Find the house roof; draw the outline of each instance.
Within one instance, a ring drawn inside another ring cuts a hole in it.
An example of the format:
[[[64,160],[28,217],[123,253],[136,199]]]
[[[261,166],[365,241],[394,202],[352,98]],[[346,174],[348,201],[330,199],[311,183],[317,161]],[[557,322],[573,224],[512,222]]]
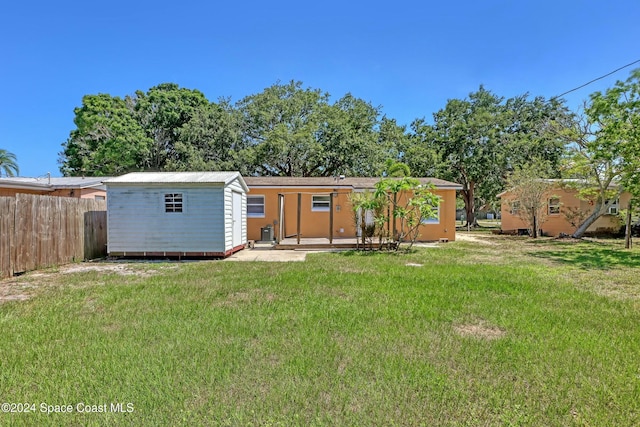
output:
[[[544,182],[554,185],[559,185],[564,184],[577,186],[581,185],[588,184],[588,181],[584,179],[568,178],[553,179],[547,178],[542,178],[538,180]],[[510,188],[496,195],[497,198],[501,198],[505,195],[510,193],[514,188]],[[615,189],[620,185],[616,182],[611,182],[608,187],[610,189]]]
[[[200,184],[228,184],[238,178],[246,192],[248,190],[246,183],[239,172],[229,171],[223,171],[221,172],[136,172],[130,173],[117,177],[105,180],[105,184],[161,184],[165,183]]]
[[[0,187],[52,191],[60,189],[104,188],[103,181],[110,177],[40,177],[36,178],[30,177],[4,177],[0,179]]]
[[[381,180],[377,177],[346,177],[342,178],[336,177],[245,177],[245,181],[249,187],[296,187],[300,188],[307,187],[323,187],[340,188],[371,189],[375,188],[375,184]],[[435,178],[427,177],[423,178],[416,178],[423,184],[433,184],[436,188],[461,190],[462,186],[456,183],[451,182]]]

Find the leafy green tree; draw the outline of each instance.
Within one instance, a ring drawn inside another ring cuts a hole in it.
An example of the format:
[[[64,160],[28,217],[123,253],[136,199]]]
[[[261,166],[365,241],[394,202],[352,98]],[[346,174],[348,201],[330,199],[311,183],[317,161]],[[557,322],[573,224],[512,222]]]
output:
[[[341,175],[374,176],[388,155],[378,141],[377,127],[379,110],[368,103],[348,93],[333,104],[329,104],[329,94],[316,89],[303,89],[301,82],[292,81],[286,84],[277,83],[260,93],[246,97],[236,105],[243,117],[243,134],[247,148],[253,152],[254,174],[289,176],[328,176]]]
[[[4,149],[0,149],[0,172],[3,171],[6,176],[10,177],[15,176],[19,174],[19,169],[16,156],[12,153]]]
[[[381,248],[386,235],[385,233],[386,229],[385,225],[387,219],[384,214],[387,206],[387,199],[368,191],[362,192],[354,192],[349,194],[349,199],[352,209],[355,228],[359,230],[362,247],[366,248],[367,241],[377,234],[379,241],[379,248]],[[370,217],[374,221],[371,223],[367,222]]]
[[[255,163],[254,173],[261,175],[290,176],[314,176],[323,163],[325,155],[322,145],[317,139],[315,134],[328,106],[328,95],[317,89],[303,89],[301,82],[292,81],[287,84],[277,83],[261,92],[244,98],[236,105],[243,117],[243,133],[247,144],[254,151]]]
[[[613,88],[608,89],[604,92],[593,92],[585,109],[586,116],[579,126],[573,127],[566,135],[572,143],[570,156],[568,160],[568,171],[572,176],[581,178],[583,183],[580,194],[593,200],[593,207],[591,212],[574,233],[572,237],[581,238],[592,223],[607,211],[607,201],[618,198],[624,188],[636,198],[640,196],[640,72],[636,69],[626,81],[618,81]]]
[[[237,170],[244,174],[251,173],[251,162],[247,157],[247,153],[242,136],[241,128],[242,122],[239,112],[230,105],[228,101],[223,99],[218,104],[212,103],[196,110],[191,120],[183,125],[174,147],[175,155],[167,160],[166,169],[171,170],[199,170],[203,171],[228,170]]]
[[[333,104],[324,108],[316,135],[324,153],[321,164],[317,169],[315,174],[325,176],[345,175],[358,176],[375,176],[377,171],[388,157],[389,144],[379,140],[377,130],[379,109],[364,101],[348,93]]]
[[[164,170],[174,162],[179,162],[176,146],[184,127],[202,109],[209,108],[209,102],[201,91],[182,88],[173,83],[164,83],[151,88],[145,93],[137,90],[135,96],[128,98],[128,102],[132,105],[137,120],[140,125],[145,130],[147,137],[153,141],[150,147],[149,154],[146,159],[145,169],[156,170]]]
[[[425,220],[437,217],[437,209],[440,203],[440,197],[433,192],[433,186],[424,186],[416,178],[406,177],[399,178],[383,178],[376,185],[375,198],[383,198],[391,208],[392,214],[388,219],[394,223],[392,237],[397,243],[396,249],[400,248],[401,243],[408,240],[409,244],[407,250],[411,248],[419,236],[420,227]],[[399,228],[394,224],[399,220]]]
[[[505,152],[502,138],[506,122],[505,108],[501,105],[503,100],[481,86],[478,91],[470,94],[468,99],[461,100],[455,99],[448,101],[446,107],[434,114],[434,137],[443,162],[448,166],[443,171],[443,177],[462,184],[461,196],[464,201],[467,221],[472,225],[476,225],[476,210],[478,205],[493,199],[502,187],[505,166]]]
[[[536,167],[546,166],[546,170],[538,170],[538,173],[551,178],[560,178],[561,165],[566,149],[566,142],[561,134],[562,130],[573,125],[576,117],[567,108],[563,100],[557,99],[547,100],[543,97],[529,98],[528,93],[508,99],[505,104],[506,126],[503,136],[506,145],[505,158],[506,162],[505,166],[508,173],[531,163],[534,159]]]
[[[537,238],[539,229],[548,217],[547,200],[551,196],[550,192],[554,186],[552,181],[546,179],[550,167],[544,160],[536,159],[531,159],[530,163],[518,167],[507,177],[507,187],[514,198],[505,202],[510,203],[517,200],[521,208],[518,211],[518,215],[529,227],[532,237]]]
[[[408,139],[399,141],[398,148],[401,154],[400,159],[409,166],[414,176],[427,177],[436,177],[447,175],[449,171],[447,163],[442,159],[436,133],[433,126],[428,125],[424,119],[416,119],[411,123],[408,135]]]
[[[107,176],[118,175],[129,171],[144,170],[152,142],[135,119],[132,109],[125,100],[105,94],[83,96],[82,106],[74,110],[76,129],[70,132],[70,136],[66,142],[62,144],[63,148],[59,158],[60,170],[65,176],[79,176],[84,175]]]

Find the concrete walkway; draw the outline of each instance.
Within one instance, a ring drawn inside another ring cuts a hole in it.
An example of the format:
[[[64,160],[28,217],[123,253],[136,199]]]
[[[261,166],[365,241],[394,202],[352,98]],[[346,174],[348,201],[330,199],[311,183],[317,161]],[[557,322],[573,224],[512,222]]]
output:
[[[318,251],[292,250],[274,250],[272,244],[268,243],[256,243],[254,249],[244,249],[226,258],[225,261],[253,261],[276,262],[300,262],[305,261],[307,254],[313,252],[320,252]]]

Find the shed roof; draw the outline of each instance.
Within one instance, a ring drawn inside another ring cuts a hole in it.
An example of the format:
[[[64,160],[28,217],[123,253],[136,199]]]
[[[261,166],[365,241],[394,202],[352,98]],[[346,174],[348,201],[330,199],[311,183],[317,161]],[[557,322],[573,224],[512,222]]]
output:
[[[371,189],[375,188],[375,184],[381,180],[377,177],[346,177],[342,178],[336,177],[245,177],[246,184],[252,187],[331,187],[333,188],[344,187],[356,189]],[[432,177],[424,177],[422,178],[416,178],[423,184],[433,184],[436,188],[462,190],[462,185]]]
[[[215,172],[134,172],[106,180],[104,184],[137,184],[141,183],[154,184],[170,183],[197,184],[228,184],[238,178],[246,192],[248,189],[245,181],[239,172],[231,171],[217,171]]]

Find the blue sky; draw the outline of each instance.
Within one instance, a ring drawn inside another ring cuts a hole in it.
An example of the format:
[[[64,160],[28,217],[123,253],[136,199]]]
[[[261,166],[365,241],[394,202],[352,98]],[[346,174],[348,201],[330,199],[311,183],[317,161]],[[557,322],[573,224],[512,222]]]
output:
[[[21,176],[60,175],[57,160],[61,146],[74,128],[74,108],[80,106],[83,95],[103,93],[121,97],[168,81],[203,92],[211,102],[225,96],[237,101],[279,81],[300,80],[305,87],[320,88],[336,99],[348,92],[382,108],[383,113],[405,124],[421,116],[430,121],[433,113],[445,106],[447,99],[465,97],[482,85],[500,96],[509,97],[527,92],[550,98],[640,58],[640,3],[635,0],[583,1],[403,1],[333,1],[314,2],[272,1],[217,2],[188,0],[176,1],[140,1],[82,2],[63,0],[57,2],[24,0],[5,3],[0,19],[0,76],[2,95],[0,105],[0,147],[17,154]],[[565,97],[573,110],[595,90],[602,90],[627,77],[632,68],[628,68]]]

